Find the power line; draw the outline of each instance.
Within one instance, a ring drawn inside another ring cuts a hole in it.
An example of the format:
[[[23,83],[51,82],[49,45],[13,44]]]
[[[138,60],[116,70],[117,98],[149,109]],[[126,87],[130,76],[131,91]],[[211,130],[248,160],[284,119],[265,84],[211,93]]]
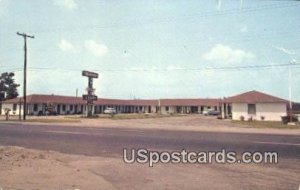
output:
[[[174,68],[169,68],[164,69],[160,68],[141,68],[119,69],[98,69],[100,68],[93,69],[93,71],[98,72],[166,72],[187,71],[226,71],[239,70],[237,71],[246,70],[260,70],[267,69],[282,68],[291,66],[291,67],[296,69],[300,67],[300,63],[297,63],[293,64],[278,64],[256,65],[251,65],[237,66],[215,67],[192,68],[180,68],[182,67]],[[32,71],[41,70],[49,71],[64,72],[80,72],[85,69],[75,68],[68,69],[66,68],[61,68],[41,67],[28,67],[28,70]],[[7,68],[6,70],[12,71],[13,72],[17,72],[22,71],[22,68]]]
[[[233,37],[235,37],[234,39],[230,39],[230,43],[240,43],[253,42],[254,39],[267,40],[281,38],[279,39],[294,37],[299,35],[300,30],[295,30],[297,31],[284,31],[273,33],[276,35],[272,35],[272,33],[266,34],[262,33],[262,34],[242,35],[238,36],[234,35],[225,35],[226,39]],[[170,44],[165,45],[152,43],[151,46],[168,47],[183,47],[185,48],[191,46],[196,46],[203,43],[204,42],[206,42],[206,44],[215,43],[214,41],[220,41],[224,39],[224,35],[223,38],[218,37],[213,39],[215,40],[210,42],[205,37],[197,38],[196,37],[192,43],[186,43],[182,42],[178,43]],[[111,48],[115,47],[120,48],[121,48],[125,45],[117,45],[113,44],[108,46]],[[6,50],[11,52],[14,51],[19,51],[14,48],[6,48],[8,46],[5,46],[5,51]],[[41,49],[41,52],[46,53],[50,52],[44,49],[43,52]],[[296,49],[298,48],[293,48]]]
[[[235,66],[217,67],[213,67],[193,68],[172,68],[168,69],[152,68],[139,68],[133,69],[135,68],[129,69],[98,69],[100,68],[93,69],[93,71],[98,72],[154,72],[158,71],[156,72],[164,71],[162,72],[182,71],[197,71],[218,70],[223,71],[232,70],[238,70],[265,69],[269,69],[292,66],[294,68],[298,68],[300,67],[300,63],[296,63],[292,65],[288,64],[277,64],[259,65],[255,65]],[[75,68],[71,69],[63,68],[40,67],[29,67],[28,69],[32,71],[37,70],[57,71],[66,72],[80,72],[85,69]]]
[[[53,29],[35,30],[29,32],[44,33],[52,32],[65,31],[76,30],[83,29],[87,30],[92,29],[102,29],[120,27],[120,26],[125,27],[129,27],[143,25],[158,23],[164,23],[175,22],[181,20],[186,21],[186,19],[195,18],[205,18],[215,16],[222,16],[234,14],[248,13],[262,10],[275,9],[279,9],[293,7],[300,6],[300,3],[286,4],[287,5],[279,4],[265,5],[258,7],[253,7],[238,9],[232,9],[221,11],[215,12],[217,11],[211,11],[203,13],[196,14],[186,15],[179,17],[167,17],[156,19],[150,19],[142,21],[140,20],[135,20],[127,22],[117,22],[107,25],[100,25],[84,26],[76,27],[78,26],[65,27]]]

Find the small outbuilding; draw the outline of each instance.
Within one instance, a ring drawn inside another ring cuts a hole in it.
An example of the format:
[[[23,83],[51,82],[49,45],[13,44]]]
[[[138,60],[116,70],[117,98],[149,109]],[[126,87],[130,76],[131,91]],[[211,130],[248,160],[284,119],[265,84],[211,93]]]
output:
[[[230,107],[230,112],[229,114],[228,109],[222,109],[222,116],[226,118],[230,114],[231,114],[233,120],[244,120],[277,121],[281,121],[281,117],[287,115],[288,101],[284,99],[277,97],[264,93],[256,91],[251,91],[244,93],[224,99],[223,103],[222,108],[226,108]]]

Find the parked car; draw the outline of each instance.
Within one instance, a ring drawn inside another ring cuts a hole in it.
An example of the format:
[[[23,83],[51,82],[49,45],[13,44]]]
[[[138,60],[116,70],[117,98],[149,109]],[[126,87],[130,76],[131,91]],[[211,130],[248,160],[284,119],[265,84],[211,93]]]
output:
[[[116,109],[112,108],[107,108],[104,110],[104,114],[116,114],[117,113]]]
[[[205,110],[201,113],[206,116],[208,115],[208,110]]]
[[[220,115],[220,111],[214,110],[205,110],[204,112],[203,110],[203,115],[207,115],[205,116],[210,115],[215,116]]]

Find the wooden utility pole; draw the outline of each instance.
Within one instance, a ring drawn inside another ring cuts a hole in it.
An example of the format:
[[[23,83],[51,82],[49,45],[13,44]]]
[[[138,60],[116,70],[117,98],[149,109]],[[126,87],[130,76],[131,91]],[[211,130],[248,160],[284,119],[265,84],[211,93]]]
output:
[[[19,35],[23,37],[24,39],[24,73],[23,90],[23,120],[26,120],[27,109],[27,105],[26,96],[27,96],[26,92],[27,88],[26,90],[27,84],[26,86],[27,72],[27,37],[32,38],[33,40],[34,36],[31,36],[24,33],[21,33],[17,32],[17,35]]]

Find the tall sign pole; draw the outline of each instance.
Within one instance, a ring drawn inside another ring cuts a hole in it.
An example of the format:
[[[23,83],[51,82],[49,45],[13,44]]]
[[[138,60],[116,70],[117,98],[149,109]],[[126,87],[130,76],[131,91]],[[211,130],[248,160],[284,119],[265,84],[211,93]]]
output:
[[[27,108],[27,103],[26,99],[27,93],[26,95],[27,85],[26,81],[27,79],[27,39],[28,37],[33,39],[34,37],[35,36],[31,36],[24,33],[21,33],[17,32],[17,35],[19,35],[23,37],[24,39],[24,73],[23,90],[23,101],[24,99],[23,104],[23,120],[26,120]]]
[[[82,71],[82,76],[84,76],[88,77],[88,83],[87,94],[85,94],[83,95],[83,99],[87,101],[87,117],[92,117],[93,113],[93,102],[97,100],[97,96],[94,95],[95,88],[94,90],[93,85],[93,80],[94,78],[98,78],[98,73],[96,73],[88,71]]]

